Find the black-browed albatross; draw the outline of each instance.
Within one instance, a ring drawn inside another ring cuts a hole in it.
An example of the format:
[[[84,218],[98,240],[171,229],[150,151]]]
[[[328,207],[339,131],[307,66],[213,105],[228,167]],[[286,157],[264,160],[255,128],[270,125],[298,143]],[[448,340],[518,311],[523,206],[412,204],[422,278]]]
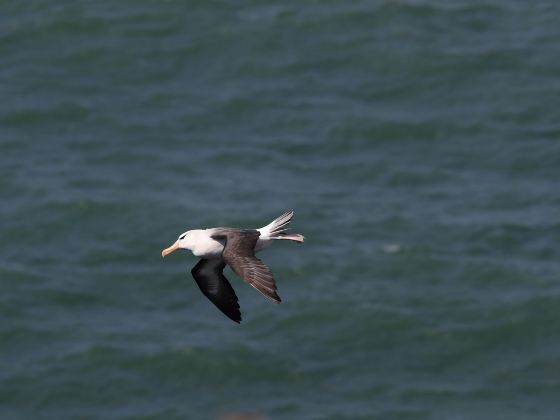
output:
[[[304,242],[304,236],[289,231],[286,227],[292,219],[294,213],[291,209],[283,214],[266,226],[259,229],[215,228],[190,230],[181,234],[174,244],[162,251],[162,258],[180,248],[189,250],[196,256],[201,258],[191,271],[193,277],[204,295],[229,318],[238,323],[241,321],[240,307],[234,290],[222,272],[227,264],[236,274],[267,298],[276,303],[281,302],[271,270],[261,260],[256,257],[255,253],[269,246],[273,240],[290,240],[300,243]]]

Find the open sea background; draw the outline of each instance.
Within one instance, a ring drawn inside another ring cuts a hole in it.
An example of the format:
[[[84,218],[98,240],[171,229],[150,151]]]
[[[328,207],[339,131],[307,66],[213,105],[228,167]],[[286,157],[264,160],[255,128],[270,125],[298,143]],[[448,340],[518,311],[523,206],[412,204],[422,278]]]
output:
[[[560,2],[555,0],[215,1],[148,1],[0,0],[0,419],[379,419],[559,419],[560,412]],[[182,252],[162,260],[160,252],[187,229],[212,226],[261,227],[290,207],[296,211],[293,229],[306,235],[306,244],[278,243],[260,256],[274,271],[283,305],[272,305],[230,272],[229,277],[240,299],[244,321],[236,326],[204,299],[189,273],[197,259]]]

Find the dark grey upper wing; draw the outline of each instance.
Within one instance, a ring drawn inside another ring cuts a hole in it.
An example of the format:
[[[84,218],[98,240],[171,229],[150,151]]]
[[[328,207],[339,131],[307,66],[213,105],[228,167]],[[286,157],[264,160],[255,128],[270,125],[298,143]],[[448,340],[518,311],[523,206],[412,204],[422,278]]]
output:
[[[273,276],[269,268],[259,259],[255,255],[255,246],[260,234],[257,230],[224,229],[211,236],[216,239],[226,239],[222,256],[224,260],[232,269],[235,273],[266,297],[276,303],[280,303],[281,300],[276,291],[277,290]]]
[[[220,259],[201,259],[193,268],[191,271],[194,279],[205,296],[219,309],[227,316],[238,324],[241,320],[241,315],[237,297],[234,290],[227,279],[223,274],[225,263]]]

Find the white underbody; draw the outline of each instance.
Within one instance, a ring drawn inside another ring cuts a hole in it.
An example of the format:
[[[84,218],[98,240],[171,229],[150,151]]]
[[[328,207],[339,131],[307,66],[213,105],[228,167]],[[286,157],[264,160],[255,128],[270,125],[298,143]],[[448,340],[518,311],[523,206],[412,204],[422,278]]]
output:
[[[220,258],[224,247],[225,240],[216,240],[210,236],[214,234],[215,229],[211,228],[209,229],[199,229],[190,231],[189,240],[189,248],[192,252],[194,256],[202,258]],[[255,252],[258,252],[271,244],[273,240],[265,236],[262,231],[255,247]]]
[[[217,240],[212,238],[213,235],[223,233],[224,230],[229,228],[210,228],[208,229],[200,229],[190,230],[180,235],[174,249],[178,248],[190,250],[196,256],[202,258],[221,258],[224,249],[225,239],[221,239]],[[284,213],[267,225],[256,230],[260,235],[255,246],[255,252],[258,252],[267,247],[271,244],[273,240],[288,240],[300,243],[304,242],[303,235],[291,232],[286,227],[290,222],[293,216],[293,211],[290,210]]]

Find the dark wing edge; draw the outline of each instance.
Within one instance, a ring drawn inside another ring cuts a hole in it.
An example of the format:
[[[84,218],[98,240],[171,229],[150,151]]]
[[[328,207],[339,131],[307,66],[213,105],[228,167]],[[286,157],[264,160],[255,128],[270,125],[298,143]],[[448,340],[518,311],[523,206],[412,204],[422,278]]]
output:
[[[233,288],[227,279],[223,274],[225,263],[219,259],[202,259],[191,269],[191,274],[202,292],[218,309],[234,322],[238,323],[242,320],[238,299]]]
[[[228,231],[224,231],[212,236],[214,239],[226,239],[222,255],[223,259],[232,269],[241,278],[268,299],[277,304],[281,303],[281,299],[277,293],[277,288],[271,270],[259,259],[255,255],[254,249],[260,234],[257,230],[232,230]]]

